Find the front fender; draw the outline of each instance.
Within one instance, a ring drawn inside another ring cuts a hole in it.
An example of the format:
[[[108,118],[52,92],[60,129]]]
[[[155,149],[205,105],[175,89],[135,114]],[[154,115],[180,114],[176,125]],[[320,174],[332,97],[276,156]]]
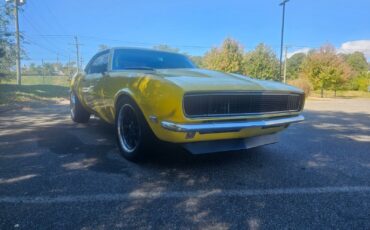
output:
[[[174,84],[160,77],[152,75],[147,75],[145,76],[138,76],[130,79],[130,82],[116,92],[114,96],[114,117],[118,102],[122,96],[129,97],[137,104],[149,125],[155,133],[157,129],[162,129],[159,124],[161,120],[168,120],[181,122],[185,119],[182,110],[182,99],[184,94],[183,90]]]

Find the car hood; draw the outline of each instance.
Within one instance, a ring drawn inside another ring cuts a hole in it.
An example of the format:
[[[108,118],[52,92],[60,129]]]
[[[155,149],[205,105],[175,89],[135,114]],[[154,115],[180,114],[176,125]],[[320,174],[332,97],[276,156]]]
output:
[[[253,79],[249,77],[237,74],[232,74],[209,70],[201,69],[164,69],[160,70],[156,70],[157,74],[181,88],[186,92],[197,91],[249,91],[247,90],[256,91],[287,91],[291,92],[304,93],[300,89],[284,84],[276,82],[270,81]]]

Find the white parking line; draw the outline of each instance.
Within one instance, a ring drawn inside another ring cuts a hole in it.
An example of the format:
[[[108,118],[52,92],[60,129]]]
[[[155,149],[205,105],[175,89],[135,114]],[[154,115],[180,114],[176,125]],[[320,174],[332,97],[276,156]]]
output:
[[[210,197],[240,197],[263,196],[288,195],[305,195],[333,193],[370,193],[370,186],[345,186],[343,187],[324,187],[302,188],[263,189],[243,190],[222,190],[218,189],[210,190],[188,191],[174,191],[154,192],[134,191],[130,193],[114,194],[77,195],[47,196],[0,196],[0,203],[17,203],[40,204],[64,203],[77,202],[86,202],[109,201],[120,201],[140,199],[155,199],[162,198],[160,199],[173,198],[186,198],[195,197],[199,198]]]

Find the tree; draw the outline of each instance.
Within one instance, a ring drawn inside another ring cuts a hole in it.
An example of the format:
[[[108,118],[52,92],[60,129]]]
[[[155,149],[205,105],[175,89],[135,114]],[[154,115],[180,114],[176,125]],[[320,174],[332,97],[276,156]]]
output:
[[[1,46],[0,48],[0,58],[3,58],[5,55],[5,51]]]
[[[287,79],[293,80],[298,78],[299,74],[301,72],[302,62],[303,64],[305,57],[306,59],[306,54],[304,53],[297,53],[288,58],[287,61]]]
[[[361,52],[356,51],[356,52],[349,54],[340,54],[340,55],[352,69],[352,75],[347,87],[350,89],[355,90],[363,89],[363,86],[359,86],[362,85],[367,81],[364,77],[364,76],[368,75],[366,74],[368,70],[368,64],[365,55]]]
[[[358,74],[359,74],[368,70],[368,64],[365,56],[362,52],[356,51],[356,52],[349,54],[342,54],[342,56],[348,65]]]
[[[26,75],[38,75],[38,76],[42,75],[43,71],[41,66],[34,64],[36,63],[32,63],[27,67],[29,68],[22,69],[22,72]]]
[[[103,51],[110,48],[109,47],[109,46],[104,44],[100,44],[99,47],[98,51],[99,49],[99,51]]]
[[[158,44],[160,45],[153,46],[153,49],[164,51],[166,51],[178,53],[180,50],[177,48],[175,48],[165,44]]]
[[[188,55],[188,56],[193,63],[198,67],[203,67],[203,57],[201,56],[196,56]]]
[[[75,71],[76,69],[75,64],[77,64],[73,61],[69,62],[68,62],[62,67],[62,71],[64,75],[72,77],[71,76],[77,71]]]
[[[332,88],[336,92],[351,75],[351,70],[347,63],[341,57],[337,55],[334,47],[330,45],[323,45],[320,49],[310,52],[304,62],[302,68],[302,72],[303,76],[308,78],[313,85],[315,89],[321,89],[321,97],[323,97],[324,90]]]
[[[368,91],[368,87],[370,86],[370,72],[362,72],[362,73],[358,75],[354,78],[352,82],[353,86],[352,89],[357,90],[364,91]]]
[[[333,75],[331,81],[331,85],[330,89],[334,90],[334,96],[336,96],[336,94],[337,90],[344,89],[346,84],[349,80],[352,74],[352,70],[350,66],[346,63],[345,63],[343,59],[339,58],[339,60],[337,60],[337,64],[341,67],[338,67],[337,72],[338,74]]]
[[[13,37],[11,32],[9,32],[10,22],[11,22],[13,18],[12,14],[13,6],[10,4],[4,4],[6,5],[0,7],[0,48],[1,52],[0,59],[0,77],[2,77],[9,76],[15,64],[15,56],[16,58],[15,50],[14,37]]]
[[[55,74],[55,70],[54,66],[56,66],[52,63],[44,63],[42,67],[45,75],[48,76],[53,75]]]
[[[244,74],[255,77],[260,79],[275,80],[279,80],[279,62],[275,54],[271,48],[262,43],[260,43],[254,50],[246,54],[244,58],[245,65]]]
[[[242,46],[237,41],[227,37],[224,41],[221,47],[216,48],[212,48],[211,50],[206,53],[203,59],[203,64],[204,68],[221,71],[225,72],[236,73],[243,73],[243,58],[244,50]]]

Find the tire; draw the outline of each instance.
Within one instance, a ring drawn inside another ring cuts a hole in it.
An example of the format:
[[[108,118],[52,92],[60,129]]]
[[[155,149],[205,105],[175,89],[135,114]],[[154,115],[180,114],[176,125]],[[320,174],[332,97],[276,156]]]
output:
[[[132,99],[126,97],[117,102],[116,112],[116,116],[115,127],[118,145],[120,150],[121,155],[125,158],[130,161],[137,162],[143,160],[147,154],[151,149],[155,141],[155,137],[145,119],[140,109]]]
[[[71,91],[70,96],[70,112],[71,118],[74,122],[81,123],[86,123],[88,122],[90,118],[90,114],[82,105],[80,101],[76,95],[73,91]]]

